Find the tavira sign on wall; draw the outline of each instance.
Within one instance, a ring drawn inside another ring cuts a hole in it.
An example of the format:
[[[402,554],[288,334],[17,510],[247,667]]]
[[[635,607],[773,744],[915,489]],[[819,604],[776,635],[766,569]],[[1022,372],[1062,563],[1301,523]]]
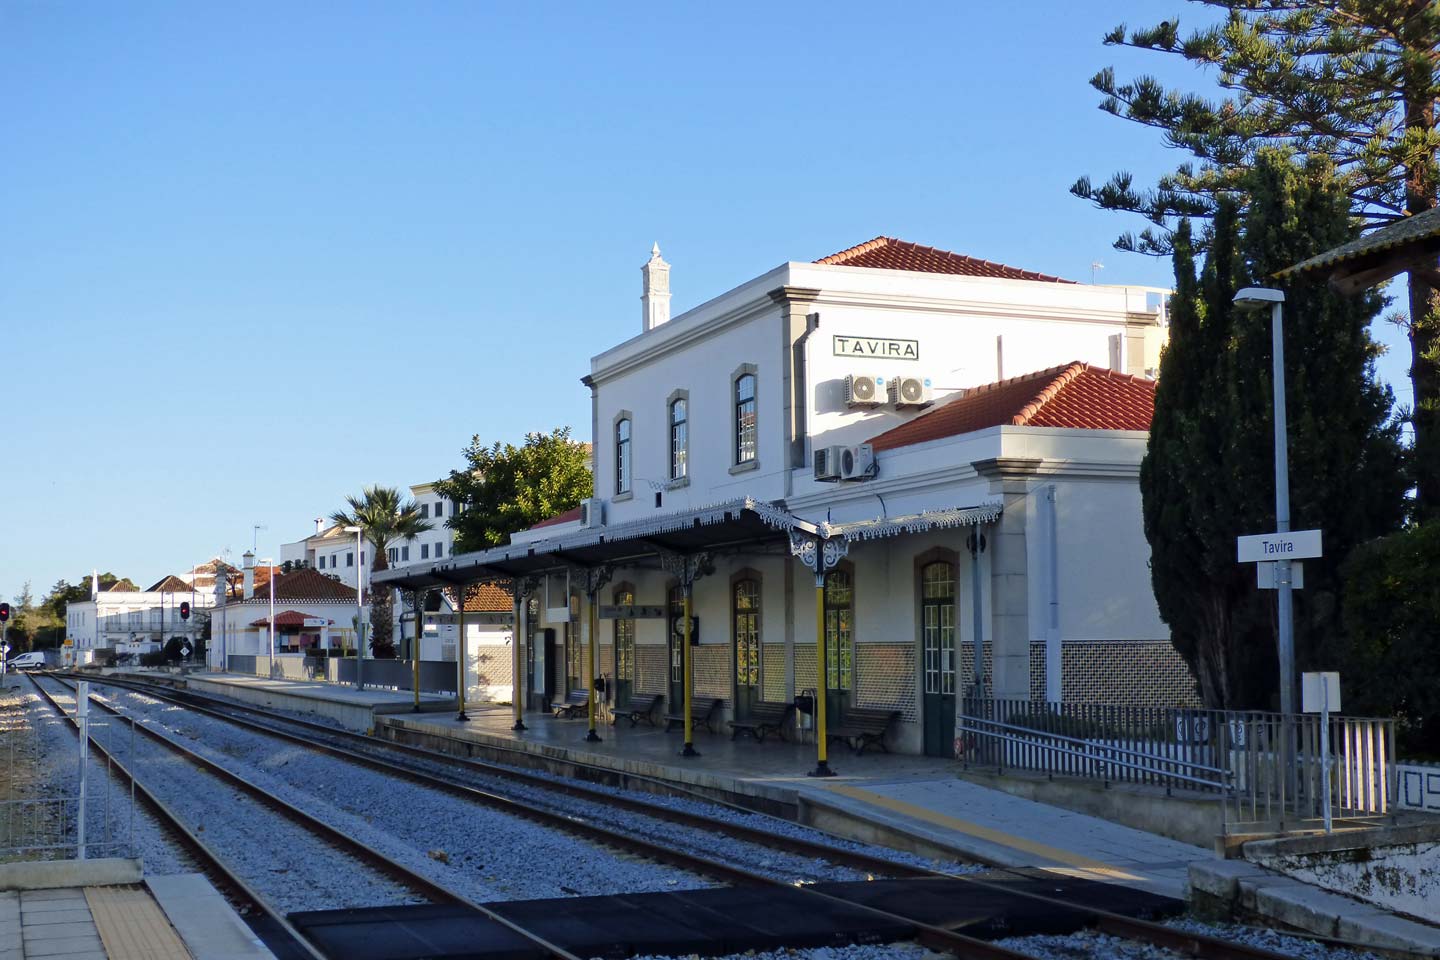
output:
[[[883,359],[919,360],[919,345],[917,340],[901,339],[860,337],[832,335],[832,348],[834,356],[857,357]]]

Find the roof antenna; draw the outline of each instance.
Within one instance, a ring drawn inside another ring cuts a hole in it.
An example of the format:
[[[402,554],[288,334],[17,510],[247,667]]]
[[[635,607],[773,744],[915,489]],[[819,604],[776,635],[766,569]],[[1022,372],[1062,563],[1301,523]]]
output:
[[[1091,279],[1092,285],[1096,285],[1096,277],[1097,271],[1105,269],[1105,265],[1099,259],[1091,262],[1092,280]]]

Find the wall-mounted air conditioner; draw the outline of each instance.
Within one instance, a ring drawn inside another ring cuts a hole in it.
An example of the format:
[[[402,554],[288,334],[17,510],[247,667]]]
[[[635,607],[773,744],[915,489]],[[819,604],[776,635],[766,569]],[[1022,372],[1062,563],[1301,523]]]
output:
[[[603,498],[588,498],[581,501],[580,525],[582,529],[591,529],[605,526],[605,502]]]
[[[873,449],[868,443],[842,447],[839,458],[840,480],[855,482],[871,479],[874,475],[875,463]]]
[[[890,380],[888,386],[888,398],[890,403],[897,407],[925,406],[931,403],[931,382],[929,378],[911,377],[897,377]]]
[[[835,482],[841,479],[840,467],[841,455],[846,448],[839,446],[817,447],[813,454],[814,468],[814,479],[818,481]]]
[[[885,402],[884,390],[886,380],[882,377],[865,374],[849,374],[845,379],[845,403],[851,407],[860,407],[875,406]]]

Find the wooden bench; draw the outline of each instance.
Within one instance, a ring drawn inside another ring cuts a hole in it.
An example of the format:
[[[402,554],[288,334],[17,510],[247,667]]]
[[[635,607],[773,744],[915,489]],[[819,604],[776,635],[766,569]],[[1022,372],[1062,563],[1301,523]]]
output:
[[[717,698],[706,698],[692,697],[690,715],[693,722],[704,725],[709,732],[714,733],[713,720],[714,715],[719,711],[721,700]],[[684,726],[685,718],[683,713],[673,713],[665,716],[667,733],[676,725]]]
[[[747,733],[758,742],[762,742],[768,733],[773,732],[781,739],[785,739],[784,728],[795,708],[795,703],[779,703],[760,701],[751,706],[748,719],[743,721],[733,720],[728,722],[732,730],[731,740],[735,740],[742,732]]]
[[[638,695],[632,694],[626,707],[617,707],[613,709],[613,722],[617,722],[622,717],[629,719],[632,729],[642,720],[651,726],[655,725],[655,713],[660,703],[664,699],[662,695]]]
[[[902,717],[899,710],[851,708],[845,712],[841,721],[827,729],[827,739],[844,741],[858,756],[871,744],[879,745],[884,752],[889,752],[883,740],[891,725]]]
[[[554,717],[559,718],[567,718],[572,719],[580,715],[588,715],[589,694],[585,689],[571,689],[565,701],[558,703],[554,705]]]

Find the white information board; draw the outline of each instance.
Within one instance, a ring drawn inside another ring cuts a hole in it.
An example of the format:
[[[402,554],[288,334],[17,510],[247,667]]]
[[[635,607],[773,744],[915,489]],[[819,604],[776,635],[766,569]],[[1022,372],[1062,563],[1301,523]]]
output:
[[[1302,711],[1306,713],[1319,713],[1323,710],[1332,713],[1338,713],[1341,709],[1340,686],[1338,672],[1307,672],[1302,675]]]
[[[1322,532],[1317,529],[1252,535],[1237,537],[1237,562],[1254,562],[1316,558],[1323,556],[1322,547]]]

